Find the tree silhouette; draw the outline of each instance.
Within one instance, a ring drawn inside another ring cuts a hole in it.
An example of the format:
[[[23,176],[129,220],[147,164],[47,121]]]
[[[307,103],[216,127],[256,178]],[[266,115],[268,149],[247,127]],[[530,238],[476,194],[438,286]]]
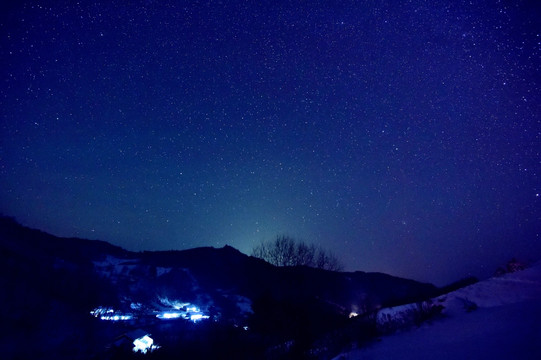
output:
[[[293,239],[287,236],[277,236],[275,240],[263,242],[255,247],[252,252],[252,256],[262,259],[276,266],[306,266],[333,271],[339,271],[343,268],[337,257],[332,253],[312,244],[308,245],[303,242],[297,242]]]

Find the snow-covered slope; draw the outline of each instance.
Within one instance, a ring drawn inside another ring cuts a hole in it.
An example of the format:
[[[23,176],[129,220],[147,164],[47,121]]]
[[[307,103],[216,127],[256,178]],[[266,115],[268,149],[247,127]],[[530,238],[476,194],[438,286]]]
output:
[[[541,261],[533,266],[525,270],[496,277],[471,285],[448,294],[439,298],[439,302],[445,306],[446,313],[450,314],[460,310],[463,306],[464,302],[473,302],[480,308],[488,308],[523,302],[531,300],[537,300],[541,299]]]
[[[356,350],[339,356],[334,359],[379,359],[429,359],[433,360],[458,359],[541,359],[541,262],[526,270],[486,280],[437,298],[435,302],[445,306],[444,313],[445,317],[413,330],[384,337],[380,341],[365,348]],[[472,304],[476,304],[477,308],[471,312]],[[398,310],[388,312],[398,314]]]

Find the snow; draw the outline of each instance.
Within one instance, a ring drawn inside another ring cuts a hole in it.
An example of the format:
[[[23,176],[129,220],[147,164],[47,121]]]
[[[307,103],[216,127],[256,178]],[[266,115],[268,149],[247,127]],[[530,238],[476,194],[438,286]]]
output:
[[[236,304],[239,309],[240,309],[241,313],[245,315],[253,313],[251,300],[243,296],[237,295],[236,294],[236,298],[237,302]]]
[[[107,255],[102,261],[94,261],[94,266],[99,267],[118,266],[128,262],[133,262],[138,260],[134,259],[118,258],[111,255]]]
[[[229,299],[235,302],[237,307],[242,315],[246,316],[250,314],[253,314],[252,305],[252,301],[248,298],[244,296],[236,294],[227,293],[227,292],[221,289],[218,289],[218,292],[221,293],[224,298]]]
[[[438,298],[439,302],[444,305],[448,313],[457,312],[456,305],[461,303],[465,300],[475,303],[478,307],[485,308],[500,306],[531,300],[537,300],[541,299],[541,262],[532,267],[522,271],[514,273],[506,274],[500,277],[495,277],[469,286]]]
[[[388,308],[381,309],[377,314],[377,321],[378,325],[383,326],[388,323],[404,323],[408,321],[410,316],[408,315],[417,308],[417,304],[407,304],[404,305]]]
[[[168,273],[172,271],[172,268],[164,267],[157,267],[156,269],[157,273],[157,277],[159,277]]]
[[[461,359],[541,359],[541,262],[523,271],[489,279],[434,299],[435,303],[444,305],[444,318],[423,324],[420,328],[387,336],[367,347],[339,355],[334,359],[352,360],[361,359],[365,360],[376,359],[428,359],[432,360]],[[474,303],[479,307],[469,312],[464,307],[465,302]],[[398,316],[405,307],[390,310],[384,314],[394,314]]]
[[[109,255],[108,255],[101,261],[94,261],[93,263],[97,272],[104,277],[115,278],[122,275],[126,276],[132,271],[137,268],[138,264],[138,260],[136,259],[119,258]]]

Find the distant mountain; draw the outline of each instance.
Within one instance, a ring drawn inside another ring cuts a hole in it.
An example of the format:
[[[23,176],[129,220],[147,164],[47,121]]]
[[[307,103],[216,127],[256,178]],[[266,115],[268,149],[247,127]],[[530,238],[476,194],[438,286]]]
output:
[[[10,218],[1,217],[0,224],[0,285],[3,290],[0,296],[0,346],[8,354],[25,354],[34,356],[56,358],[86,358],[95,351],[94,345],[104,343],[120,331],[117,325],[105,325],[89,316],[90,310],[99,308],[133,317],[124,327],[156,327],[154,317],[168,311],[179,311],[169,316],[187,316],[187,304],[194,304],[200,313],[218,322],[235,326],[251,326],[257,331],[271,333],[273,339],[286,339],[292,326],[281,324],[267,325],[281,316],[289,318],[291,313],[296,314],[308,309],[325,314],[330,318],[346,318],[351,312],[362,313],[381,307],[410,302],[436,294],[437,290],[435,286],[379,273],[351,272],[334,272],[304,267],[279,268],[253,257],[248,256],[229,246],[217,249],[209,247],[179,251],[131,252],[105,242],[72,238],[61,238],[21,226]],[[326,324],[320,324],[307,314],[314,326],[324,332]],[[21,343],[33,346],[20,348]],[[49,338],[54,333],[54,342]]]

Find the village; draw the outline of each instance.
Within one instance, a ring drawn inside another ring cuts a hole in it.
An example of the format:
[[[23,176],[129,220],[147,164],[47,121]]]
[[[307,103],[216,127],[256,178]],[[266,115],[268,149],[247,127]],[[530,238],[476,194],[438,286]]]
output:
[[[135,353],[147,354],[160,348],[153,338],[151,333],[142,328],[155,328],[162,321],[187,321],[195,324],[199,322],[210,318],[207,312],[202,311],[200,307],[187,302],[176,301],[172,301],[166,298],[160,298],[160,303],[153,306],[144,306],[143,304],[135,302],[130,303],[130,311],[114,309],[113,307],[103,306],[98,307],[90,311],[90,315],[101,321],[107,321],[125,324],[119,330],[133,329],[124,332],[115,339],[108,347],[114,350],[130,349]]]

